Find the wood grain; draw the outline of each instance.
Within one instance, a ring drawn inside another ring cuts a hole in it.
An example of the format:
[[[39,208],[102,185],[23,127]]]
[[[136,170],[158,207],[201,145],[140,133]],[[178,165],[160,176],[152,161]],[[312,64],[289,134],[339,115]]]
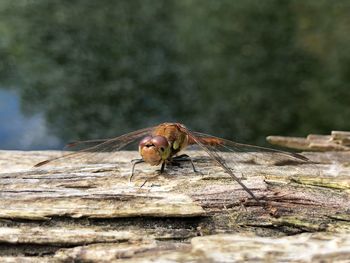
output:
[[[300,137],[276,136],[269,136],[266,138],[269,143],[280,146],[294,149],[310,151],[320,151],[324,152],[333,151],[350,151],[350,132],[346,131],[332,131],[331,135],[327,135],[309,134],[306,138]]]
[[[194,174],[190,165],[168,169],[166,174],[159,175],[155,166],[139,165],[134,182],[128,182],[131,167],[130,160],[138,157],[136,152],[121,152],[109,160],[95,164],[76,163],[32,168],[34,164],[47,158],[58,156],[60,152],[36,152],[0,151],[0,262],[118,262],[122,260],[132,262],[166,261],[177,262],[203,262],[251,260],[260,261],[310,262],[322,258],[332,262],[349,257],[350,231],[350,153],[305,153],[307,157],[314,161],[304,165],[297,164],[255,163],[247,161],[237,164],[242,171],[243,181],[263,202],[264,206],[257,204],[227,175],[199,152],[191,152],[196,166],[201,173]],[[315,175],[315,166],[319,172]]]

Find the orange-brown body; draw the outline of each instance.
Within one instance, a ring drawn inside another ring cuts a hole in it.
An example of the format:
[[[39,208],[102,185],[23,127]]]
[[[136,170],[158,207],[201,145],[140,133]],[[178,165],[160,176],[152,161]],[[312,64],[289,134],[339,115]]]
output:
[[[180,151],[184,149],[188,144],[188,136],[184,129],[184,126],[180,124],[176,123],[164,123],[157,126],[153,133],[156,136],[161,136],[165,137],[168,141],[170,145],[171,151],[170,155],[172,156],[176,154]]]
[[[144,161],[152,165],[158,165],[165,162],[171,161],[171,158],[189,145],[196,144],[195,139],[188,134],[187,128],[183,125],[179,123],[164,123],[157,126],[152,133],[152,136],[145,137],[139,144],[139,151],[141,156]],[[220,138],[205,138],[197,138],[197,140],[206,145],[217,145],[221,143]]]

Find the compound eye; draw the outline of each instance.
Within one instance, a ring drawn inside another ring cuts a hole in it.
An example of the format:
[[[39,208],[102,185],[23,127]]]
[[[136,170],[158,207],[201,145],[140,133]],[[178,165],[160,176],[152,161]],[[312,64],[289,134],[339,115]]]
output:
[[[152,142],[152,136],[148,136],[144,137],[141,141],[140,140],[139,147],[141,147],[141,148],[152,143],[151,140]]]
[[[162,151],[164,151],[165,148],[168,147],[168,142],[166,138],[162,136],[157,136],[153,137],[151,141],[152,143],[153,144]]]

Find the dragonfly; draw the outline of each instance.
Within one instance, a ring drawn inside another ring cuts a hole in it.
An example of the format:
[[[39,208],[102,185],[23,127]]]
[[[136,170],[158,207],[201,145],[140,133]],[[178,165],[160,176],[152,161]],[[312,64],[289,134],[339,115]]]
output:
[[[311,161],[308,158],[300,154],[240,143],[191,130],[181,123],[163,123],[159,125],[134,131],[114,138],[83,141],[78,141],[67,145],[69,147],[94,144],[76,152],[71,152],[59,157],[50,159],[37,163],[34,167],[39,167],[50,163],[54,163],[58,161],[64,161],[68,159],[75,159],[83,162],[92,156],[87,157],[86,152],[95,153],[120,151],[132,143],[139,141],[138,148],[141,158],[131,161],[133,162],[130,180],[134,174],[135,165],[142,163],[147,163],[152,166],[161,166],[160,172],[163,173],[167,165],[171,165],[186,161],[190,162],[194,171],[197,172],[190,156],[183,154],[179,155],[183,150],[190,146],[195,145],[201,149],[216,165],[220,167],[248,193],[256,202],[261,203],[259,199],[242,181],[235,171],[234,166],[237,162],[237,158],[241,158],[240,153],[247,153],[265,161],[284,162],[296,162],[307,163]],[[256,155],[257,152],[269,152],[269,155]]]

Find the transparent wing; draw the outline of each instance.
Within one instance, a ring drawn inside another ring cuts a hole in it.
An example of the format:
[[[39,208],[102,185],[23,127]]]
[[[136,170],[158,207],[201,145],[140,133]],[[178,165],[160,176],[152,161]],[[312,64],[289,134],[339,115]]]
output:
[[[83,148],[92,147],[105,142],[112,139],[112,138],[110,139],[97,139],[93,140],[79,141],[75,141],[69,142],[69,143],[65,145],[64,149],[69,150],[74,149],[74,150],[79,147],[79,148]]]
[[[100,139],[96,140],[80,141],[69,143],[65,148],[72,149],[80,148],[79,151],[70,152],[59,157],[54,158],[37,163],[34,167],[39,167],[44,165],[53,164],[51,165],[63,164],[68,165],[74,163],[74,164],[89,163],[96,163],[104,159],[108,159],[109,155],[124,148],[129,145],[143,137],[152,133],[155,127],[150,127],[148,128],[142,129],[122,135],[121,136],[109,139]]]
[[[273,149],[250,145],[238,143],[202,133],[186,130],[189,135],[189,145],[194,144],[199,146],[215,163],[221,167],[253,198],[258,202],[260,202],[250,189],[243,184],[239,177],[246,176],[250,173],[256,174],[259,173],[263,173],[276,172],[276,168],[271,170],[271,166],[279,166],[278,173],[284,175],[294,175],[304,173],[305,175],[305,169],[301,167],[304,164],[309,164],[307,172],[316,175],[320,173],[317,167],[309,159],[302,155]]]

